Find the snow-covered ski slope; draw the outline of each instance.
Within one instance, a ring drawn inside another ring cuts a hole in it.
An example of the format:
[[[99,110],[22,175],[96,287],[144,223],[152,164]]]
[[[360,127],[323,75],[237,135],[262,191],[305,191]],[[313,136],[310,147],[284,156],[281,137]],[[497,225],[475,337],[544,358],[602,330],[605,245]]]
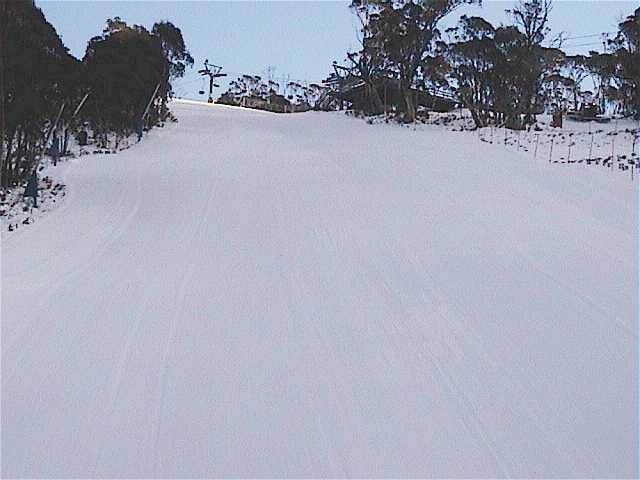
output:
[[[563,168],[478,141],[475,135],[426,126],[421,131],[389,125],[373,125],[339,114],[312,113],[284,115],[202,104],[174,103],[179,123],[150,133],[144,142],[118,155],[85,157],[65,170],[68,194],[63,205],[28,228],[2,235],[2,474],[6,477],[504,477],[636,477],[638,467],[638,213],[637,182],[603,169]]]

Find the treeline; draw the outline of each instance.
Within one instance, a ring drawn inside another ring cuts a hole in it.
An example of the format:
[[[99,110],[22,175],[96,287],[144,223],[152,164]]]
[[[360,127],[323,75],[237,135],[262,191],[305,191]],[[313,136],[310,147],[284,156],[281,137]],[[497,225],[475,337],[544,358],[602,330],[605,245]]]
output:
[[[150,31],[139,25],[128,25],[118,17],[108,20],[102,33],[89,40],[82,60],[75,59],[63,44],[55,29],[32,0],[19,0],[0,3],[0,186],[5,187],[24,182],[34,169],[52,133],[59,133],[65,151],[69,137],[87,125],[98,142],[106,142],[109,135],[118,139],[144,128],[150,128],[170,115],[167,103],[172,94],[171,80],[182,76],[193,61],[185,45],[180,29],[169,22],[157,22]]]
[[[441,31],[439,25],[442,19],[464,4],[480,4],[481,0],[352,0],[351,9],[361,23],[361,49],[347,54],[347,64],[341,65],[334,62],[334,72],[328,80],[334,87],[334,95],[349,103],[354,110],[366,114],[378,114],[391,109],[404,121],[414,121],[420,107],[426,109],[437,100],[446,100],[449,96],[468,109],[478,128],[493,123],[519,129],[535,122],[535,116],[545,111],[576,109],[588,103],[596,103],[603,112],[606,105],[614,103],[624,115],[640,115],[640,8],[620,23],[617,35],[607,43],[607,53],[591,52],[588,56],[568,55],[562,51],[562,38],[549,39],[549,20],[552,7],[551,0],[521,0],[508,12],[511,24],[496,27],[483,18],[462,16],[454,27]],[[588,76],[592,77],[597,89],[595,93],[582,91],[582,81]],[[556,44],[551,47],[542,44]]]
[[[271,79],[264,79],[260,76],[254,75],[243,75],[230,82],[228,90],[220,96],[217,102],[223,104],[242,106],[267,110],[280,113],[313,110],[321,109],[326,87],[316,84],[307,85],[294,81],[280,83]]]

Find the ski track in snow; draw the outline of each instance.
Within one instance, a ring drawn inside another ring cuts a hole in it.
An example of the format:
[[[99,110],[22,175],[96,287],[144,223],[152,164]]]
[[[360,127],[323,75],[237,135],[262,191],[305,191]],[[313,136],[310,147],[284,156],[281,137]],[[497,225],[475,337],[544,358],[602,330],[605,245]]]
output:
[[[638,469],[638,305],[638,183],[597,169],[562,168],[482,142],[476,136],[427,125],[418,131],[366,123],[340,114],[311,113],[286,115],[178,101],[173,106],[180,123],[152,131],[142,143],[114,156],[89,156],[64,168],[67,197],[62,205],[28,228],[2,237],[2,476],[14,477],[636,477]]]

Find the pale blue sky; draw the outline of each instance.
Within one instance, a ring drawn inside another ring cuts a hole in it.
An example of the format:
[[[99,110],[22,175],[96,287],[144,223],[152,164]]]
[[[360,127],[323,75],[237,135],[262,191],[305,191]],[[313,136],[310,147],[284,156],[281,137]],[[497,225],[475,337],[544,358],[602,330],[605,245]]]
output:
[[[71,1],[35,0],[62,37],[64,42],[75,56],[82,58],[88,40],[93,36],[100,34],[108,17],[119,16],[129,23],[140,24],[150,28],[155,21],[168,19],[181,28],[187,45],[196,61],[196,66],[200,67],[205,58],[224,67],[231,77],[243,73],[264,75],[268,66],[275,66],[275,76],[317,83],[330,73],[332,60],[341,60],[348,49],[355,49],[357,45],[356,22],[348,7],[349,1],[263,1],[257,2],[235,1]],[[618,21],[639,6],[637,1],[580,1],[556,0],[551,17],[552,35],[564,30],[574,37],[615,30]],[[462,13],[481,15],[496,25],[508,22],[504,10],[513,6],[513,1],[485,1],[482,7],[465,7],[454,12],[447,21],[454,24]],[[182,96],[198,99],[197,92],[201,85],[194,68],[185,78],[176,83],[175,91]],[[585,53],[600,46],[599,37],[586,37],[568,41],[566,50],[570,53]]]

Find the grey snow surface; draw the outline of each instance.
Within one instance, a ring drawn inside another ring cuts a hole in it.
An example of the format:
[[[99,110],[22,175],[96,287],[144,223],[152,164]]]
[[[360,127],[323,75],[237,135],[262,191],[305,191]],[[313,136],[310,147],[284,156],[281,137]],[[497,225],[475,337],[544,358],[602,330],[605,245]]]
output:
[[[313,113],[282,115],[225,107],[175,102],[179,123],[153,132],[144,142],[115,156],[87,156],[64,170],[68,193],[63,204],[33,225],[2,237],[2,474],[6,477],[633,477],[638,473],[638,182],[599,169],[561,168],[479,141],[475,135],[427,125],[418,129],[373,125],[339,114]]]

